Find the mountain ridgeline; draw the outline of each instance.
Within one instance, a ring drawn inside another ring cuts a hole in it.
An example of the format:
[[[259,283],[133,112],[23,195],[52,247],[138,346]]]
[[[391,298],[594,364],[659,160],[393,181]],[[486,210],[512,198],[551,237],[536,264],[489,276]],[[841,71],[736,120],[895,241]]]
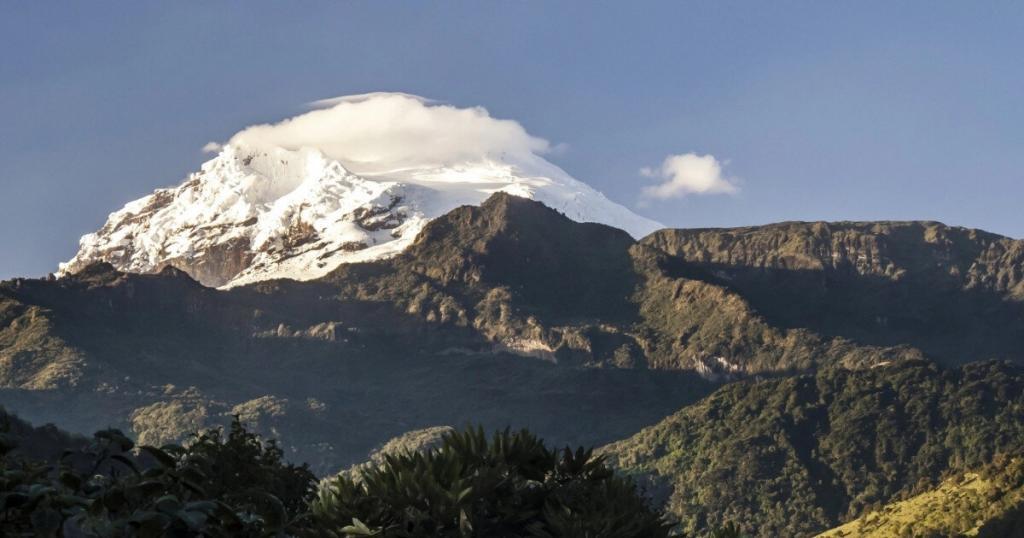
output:
[[[896,222],[846,223],[784,223],[760,227],[723,230],[661,230],[642,242],[668,254],[675,263],[675,274],[720,283],[737,291],[772,325],[807,328],[825,336],[840,336],[865,344],[884,346],[911,345],[950,365],[979,358],[1017,359],[1024,344],[1024,320],[1021,305],[1024,300],[1024,242],[977,230],[950,227],[934,222]]]
[[[287,456],[327,475],[365,460],[372,449],[411,430],[472,423],[492,428],[527,427],[556,445],[610,445],[603,450],[623,470],[644,476],[689,530],[702,531],[735,519],[758,535],[807,535],[834,527],[868,510],[936,488],[947,474],[972,471],[1024,444],[1016,426],[1024,351],[1024,243],[987,233],[927,222],[789,223],[738,229],[660,230],[640,240],[607,225],[576,222],[538,202],[498,193],[479,206],[461,206],[428,222],[409,247],[390,259],[346,264],[313,281],[267,280],[229,289],[207,288],[173,266],[152,274],[131,274],[99,262],[57,279],[16,279],[0,284],[0,398],[6,407],[37,423],[56,422],[81,433],[112,426],[129,431],[143,444],[160,444],[237,416],[263,434],[280,439]]]

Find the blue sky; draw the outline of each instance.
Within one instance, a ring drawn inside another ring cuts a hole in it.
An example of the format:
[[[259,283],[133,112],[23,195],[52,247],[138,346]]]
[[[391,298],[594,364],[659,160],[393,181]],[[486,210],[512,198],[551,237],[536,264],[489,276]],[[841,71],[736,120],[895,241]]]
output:
[[[74,254],[79,236],[99,227],[111,211],[157,187],[176,184],[208,157],[199,150],[208,140],[224,140],[243,127],[299,114],[313,100],[374,91],[405,91],[461,106],[482,105],[495,117],[516,119],[531,133],[567,148],[549,159],[635,211],[674,227],[729,226],[788,220],[930,219],[1024,237],[1020,207],[1024,194],[1024,4],[949,2],[455,2],[447,3],[338,2],[6,3],[0,6],[0,278],[43,275]],[[734,194],[696,195],[641,203],[640,192],[654,180],[638,173],[642,167],[657,167],[668,154],[714,154],[740,189]]]

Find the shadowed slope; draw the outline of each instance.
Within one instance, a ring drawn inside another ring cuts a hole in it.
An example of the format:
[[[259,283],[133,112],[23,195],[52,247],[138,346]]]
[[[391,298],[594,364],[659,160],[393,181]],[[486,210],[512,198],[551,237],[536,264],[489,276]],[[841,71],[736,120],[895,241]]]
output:
[[[841,331],[817,332],[811,324],[780,322],[786,301],[799,304],[803,299],[737,284],[680,255],[682,248],[656,238],[675,232],[660,232],[637,244],[622,231],[602,225],[575,222],[537,202],[498,193],[478,207],[461,207],[428,223],[409,250],[389,260],[343,266],[318,282],[270,281],[224,291],[203,287],[175,268],[151,275],[124,274],[102,263],[60,280],[15,280],[0,284],[0,373],[4,402],[31,420],[56,420],[82,432],[117,424],[151,440],[167,440],[235,413],[249,417],[263,432],[281,436],[294,454],[328,472],[362,459],[372,447],[407,430],[441,424],[483,423],[486,427],[528,426],[556,443],[593,444],[627,436],[708,392],[714,382],[754,375],[776,375],[836,364],[852,369],[921,358],[921,351],[904,345],[890,347],[859,345]],[[989,332],[966,325],[961,331],[965,344],[987,349]],[[874,303],[852,303],[853,318],[873,315]],[[985,323],[1013,323],[1016,304],[1007,298],[1006,314]],[[941,295],[941,308],[952,310],[963,295]],[[928,336],[910,325],[905,342],[914,343]],[[984,354],[963,354],[957,360],[984,358]],[[903,344],[896,333],[884,343]]]
[[[1024,371],[1003,362],[982,362],[947,371],[927,361],[910,361],[867,369],[824,368],[816,374],[756,382],[735,382],[630,438],[601,449],[619,468],[647,477],[689,531],[706,530],[729,520],[740,522],[757,536],[808,536],[891,502],[931,489],[947,474],[972,471],[992,462],[998,454],[1019,454],[1024,446]]]
[[[737,291],[773,325],[792,328],[806,328],[826,336],[841,336],[868,345],[911,345],[951,365],[985,358],[1020,359],[1024,343],[1024,242],[981,231],[947,226],[933,222],[784,223],[758,227],[727,229],[663,230],[648,236],[641,242],[666,253],[674,261],[669,270],[674,274],[714,282]]]

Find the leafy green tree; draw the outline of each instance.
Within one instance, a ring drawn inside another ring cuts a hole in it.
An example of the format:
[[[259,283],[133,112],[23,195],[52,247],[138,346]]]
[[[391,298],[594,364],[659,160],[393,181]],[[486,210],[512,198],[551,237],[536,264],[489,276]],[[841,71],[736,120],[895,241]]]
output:
[[[336,537],[374,536],[387,537],[540,537],[669,536],[670,525],[659,511],[652,508],[630,480],[615,475],[600,457],[587,450],[551,450],[526,430],[497,432],[489,439],[480,428],[446,434],[440,446],[432,451],[387,456],[382,464],[354,478],[342,474],[326,483],[311,507],[310,535]]]

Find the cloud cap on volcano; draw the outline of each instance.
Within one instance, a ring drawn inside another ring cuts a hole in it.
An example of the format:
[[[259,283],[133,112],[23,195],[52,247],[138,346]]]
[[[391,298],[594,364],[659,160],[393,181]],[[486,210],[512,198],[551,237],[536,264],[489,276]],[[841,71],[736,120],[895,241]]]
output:
[[[321,100],[313,103],[316,109],[277,123],[250,126],[234,135],[228,143],[252,147],[315,148],[357,173],[379,173],[396,170],[431,168],[485,160],[500,160],[511,164],[528,165],[544,162],[540,155],[551,151],[551,145],[547,140],[530,135],[517,121],[493,118],[483,107],[461,108],[436,102],[409,94],[381,92]]]

